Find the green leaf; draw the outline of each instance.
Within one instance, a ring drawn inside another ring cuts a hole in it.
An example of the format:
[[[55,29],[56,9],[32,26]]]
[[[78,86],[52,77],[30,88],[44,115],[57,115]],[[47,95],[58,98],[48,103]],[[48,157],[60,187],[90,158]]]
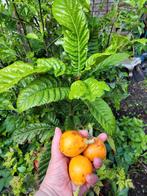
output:
[[[130,54],[124,53],[118,53],[116,54],[112,54],[112,55],[108,57],[100,63],[96,65],[96,66],[92,71],[90,74],[91,75],[96,72],[99,71],[103,70],[111,66],[115,66],[119,64],[125,60],[128,59],[129,55]]]
[[[65,64],[61,61],[55,58],[40,58],[42,59],[38,59],[37,62],[37,72],[46,72],[50,70],[54,70],[53,71],[55,75],[55,76],[59,76],[64,74],[66,69],[66,68]]]
[[[52,7],[53,14],[58,23],[64,27],[64,48],[66,52],[69,56],[71,60],[72,68],[73,66],[73,71],[80,75],[81,69],[82,71],[85,66],[85,65],[87,57],[88,46],[89,32],[86,19],[85,14],[79,1],[77,0],[55,0],[53,4],[53,9]]]
[[[84,99],[84,97],[87,93],[88,89],[84,82],[80,80],[77,81],[73,83],[72,83],[69,94],[69,98],[72,99],[78,99],[83,97]]]
[[[87,96],[89,99],[89,101],[94,101],[97,97],[101,97],[104,93],[104,91],[110,91],[110,89],[108,85],[103,81],[97,81],[97,80],[93,78],[89,78],[84,81],[88,87],[89,91],[89,95]]]
[[[97,98],[94,102],[84,101],[88,107],[89,109],[89,110],[94,117],[97,121],[100,124],[107,134],[112,135],[110,136],[114,135],[116,128],[116,123],[115,118],[110,107],[109,106],[103,99],[99,98]]]
[[[5,186],[5,178],[1,178],[0,181],[0,193]]]
[[[147,39],[145,38],[141,38],[143,39],[135,39],[130,42],[134,43],[138,42],[136,43],[142,43],[140,44],[146,45],[147,43]]]
[[[62,75],[64,73],[65,69],[65,66],[60,60],[53,58],[44,59],[46,58],[42,59],[38,59],[36,67],[30,64],[22,62],[16,62],[2,69],[0,69],[0,93],[7,91],[8,89],[12,87],[16,84],[23,78],[32,74],[37,73],[42,73],[50,71],[52,71],[52,69],[56,76]]]
[[[84,11],[89,12],[90,10],[90,0],[79,0],[84,9]]]
[[[15,109],[12,104],[11,99],[12,98],[8,95],[10,94],[4,93],[0,95],[0,110],[15,110]]]
[[[115,154],[116,150],[115,143],[112,137],[110,136],[109,135],[107,140],[110,146],[114,152]]]
[[[47,134],[45,133],[48,133],[48,137],[51,137],[53,134],[53,130],[51,129],[49,124],[41,123],[37,123],[33,124],[30,124],[23,128],[20,128],[14,131],[13,138],[13,140],[19,144],[23,144],[24,142],[28,141],[30,142],[34,137],[39,136],[40,140],[41,140],[43,136],[44,138],[44,134],[45,134],[47,138]]]
[[[59,83],[58,84],[58,80],[50,77],[50,79],[44,78],[43,77],[34,81],[27,87],[21,91],[19,95],[17,100],[17,104],[18,112],[22,112],[26,110],[35,106],[38,106],[57,101],[62,100],[68,97],[69,88],[66,86]]]
[[[69,96],[70,99],[79,99],[79,98],[83,100],[96,101],[94,100],[98,97],[101,97],[104,93],[104,91],[109,91],[110,89],[108,85],[103,81],[97,81],[97,80],[93,78],[89,78],[83,81],[79,80],[74,82],[71,86]]]
[[[98,53],[99,47],[99,43],[98,36],[99,32],[98,28],[94,28],[92,28],[90,34],[90,38],[88,44],[88,57],[89,57],[94,54]],[[96,26],[97,27],[96,24],[94,27]]]
[[[128,36],[120,35],[116,33],[113,33],[112,35],[111,42],[110,46],[107,48],[105,52],[108,52],[115,53],[124,51],[124,48],[129,45],[130,45],[131,41],[130,43],[130,38]]]
[[[10,48],[6,48],[8,47],[4,48],[0,48],[0,58],[3,63],[10,63],[16,60],[16,55],[17,57],[15,50],[14,50]]]
[[[103,53],[96,53],[92,55],[87,59],[85,71],[86,70],[92,69],[91,68],[92,65],[96,65],[100,63],[100,62],[104,60],[113,53],[109,53],[105,52]]]
[[[39,162],[39,168],[38,173],[39,183],[40,185],[43,180],[47,170],[49,162],[51,155],[51,144],[50,142],[45,145],[44,153],[43,151]]]
[[[34,33],[29,33],[25,36],[29,39],[32,39],[39,40],[39,37]]]
[[[19,82],[22,78],[27,76],[33,73],[34,73],[34,67],[31,65],[27,63],[21,62],[16,62],[0,70],[0,93],[3,92],[7,91],[8,89],[12,87]]]
[[[22,164],[19,168],[18,166],[18,170],[20,173],[24,173],[26,170],[26,166],[25,168]]]

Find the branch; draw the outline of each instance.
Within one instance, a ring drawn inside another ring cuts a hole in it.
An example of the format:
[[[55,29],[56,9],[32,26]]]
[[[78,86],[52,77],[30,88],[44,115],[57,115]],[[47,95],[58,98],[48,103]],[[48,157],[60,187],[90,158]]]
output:
[[[19,23],[22,28],[23,32],[23,36],[24,34],[26,37],[27,33],[26,28],[23,22],[22,21],[22,20],[18,13],[16,5],[14,1],[15,0],[12,0],[14,9],[15,11],[16,16],[18,19]],[[28,44],[29,48],[29,50],[31,50],[31,46],[29,41],[27,39],[27,42],[26,47]],[[20,28],[20,30],[21,30],[21,29]],[[25,42],[26,42],[26,41],[25,40]],[[27,48],[28,48],[28,47],[27,47]]]
[[[41,2],[42,1],[38,0],[39,4],[39,9],[41,21],[42,25],[43,32],[44,34],[44,24],[42,12],[41,7]]]
[[[48,50],[45,37],[45,25],[44,24],[42,11],[41,6],[41,2],[42,1],[38,0],[39,5],[39,9],[40,17],[42,25],[43,35],[44,45],[47,57],[49,56]]]
[[[108,38],[108,40],[106,46],[107,47],[108,47],[110,43],[111,35],[112,34],[114,25],[118,18],[119,14],[119,3],[117,6],[117,10],[118,12],[116,17],[113,21],[110,31]]]

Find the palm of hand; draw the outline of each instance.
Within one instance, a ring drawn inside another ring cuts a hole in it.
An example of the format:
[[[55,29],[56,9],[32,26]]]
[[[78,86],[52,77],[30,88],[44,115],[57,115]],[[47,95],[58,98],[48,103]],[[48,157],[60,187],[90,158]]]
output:
[[[65,157],[60,157],[60,159],[56,159],[51,160],[50,165],[47,172],[49,177],[50,178],[46,179],[47,184],[49,184],[49,186],[54,187],[54,190],[56,190],[57,195],[63,195],[72,196],[72,187],[70,179],[68,173],[68,165],[67,167],[68,159]]]

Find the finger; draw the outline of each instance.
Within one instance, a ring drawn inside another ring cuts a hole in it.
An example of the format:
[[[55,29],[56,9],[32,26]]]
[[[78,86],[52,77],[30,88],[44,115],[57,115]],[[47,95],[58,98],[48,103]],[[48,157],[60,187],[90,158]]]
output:
[[[87,182],[87,183],[80,188],[79,196],[83,196],[84,193],[87,192],[90,187],[91,186],[96,185],[94,184],[98,181],[98,177],[94,174],[90,174],[89,176],[88,174],[86,178]]]
[[[56,127],[58,128],[55,128],[55,132],[52,143],[52,150],[51,148],[52,157],[54,157],[61,158],[59,157],[63,156],[60,151],[59,148],[59,144],[62,133],[60,128]]]
[[[86,130],[79,130],[79,133],[84,137],[88,137],[88,131]]]
[[[72,181],[71,183],[73,192],[75,192],[78,188],[77,184],[76,186]]]
[[[101,141],[105,142],[106,141],[108,137],[106,133],[101,133],[98,137]]]
[[[97,169],[101,167],[103,162],[102,161],[100,158],[94,158],[93,163],[94,167]]]
[[[89,186],[93,186],[98,180],[98,176],[95,174],[90,174],[86,176],[86,179],[87,183]]]
[[[86,183],[85,185],[81,186],[80,189],[79,196],[83,196],[84,193],[88,191],[89,187],[89,185],[88,187]]]

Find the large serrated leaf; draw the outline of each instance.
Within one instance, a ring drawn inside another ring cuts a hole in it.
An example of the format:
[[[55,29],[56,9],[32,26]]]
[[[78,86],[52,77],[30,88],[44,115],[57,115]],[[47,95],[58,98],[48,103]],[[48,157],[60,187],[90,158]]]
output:
[[[62,100],[68,97],[69,88],[63,85],[59,84],[57,80],[53,78],[48,79],[43,77],[34,81],[27,87],[21,91],[18,97],[17,104],[18,112],[22,112],[26,110],[35,106],[39,106],[45,104]]]
[[[13,140],[19,144],[22,144],[27,141],[31,141],[34,137],[39,136],[40,140],[43,138],[44,139],[46,138],[44,137],[49,137],[53,136],[53,131],[50,127],[50,125],[43,123],[37,123],[33,124],[30,124],[27,126],[23,128],[20,128],[16,130],[15,131],[13,135]]]
[[[86,105],[88,106],[89,110],[94,117],[97,121],[102,127],[105,131],[106,133],[112,136],[115,132],[116,128],[116,123],[115,118],[110,107],[109,106],[103,99],[99,98],[98,98],[93,102],[85,101]]]
[[[30,64],[19,61],[12,64],[2,69],[0,69],[0,93],[7,91],[8,91],[8,89],[12,87],[25,77],[35,73],[42,73],[50,71],[54,70],[53,71],[53,73],[57,76],[61,75],[64,73],[65,69],[65,65],[60,60],[53,58],[44,59],[46,58],[42,59],[40,59],[37,61],[38,65],[36,67]]]
[[[60,25],[64,26],[65,30],[64,31],[64,48],[67,53],[70,57],[73,69],[73,71],[80,75],[81,69],[82,71],[85,66],[85,64],[87,56],[88,46],[89,32],[86,19],[85,14],[79,1],[77,0],[55,0],[53,4],[53,9],[52,7],[54,18],[58,21]]]

